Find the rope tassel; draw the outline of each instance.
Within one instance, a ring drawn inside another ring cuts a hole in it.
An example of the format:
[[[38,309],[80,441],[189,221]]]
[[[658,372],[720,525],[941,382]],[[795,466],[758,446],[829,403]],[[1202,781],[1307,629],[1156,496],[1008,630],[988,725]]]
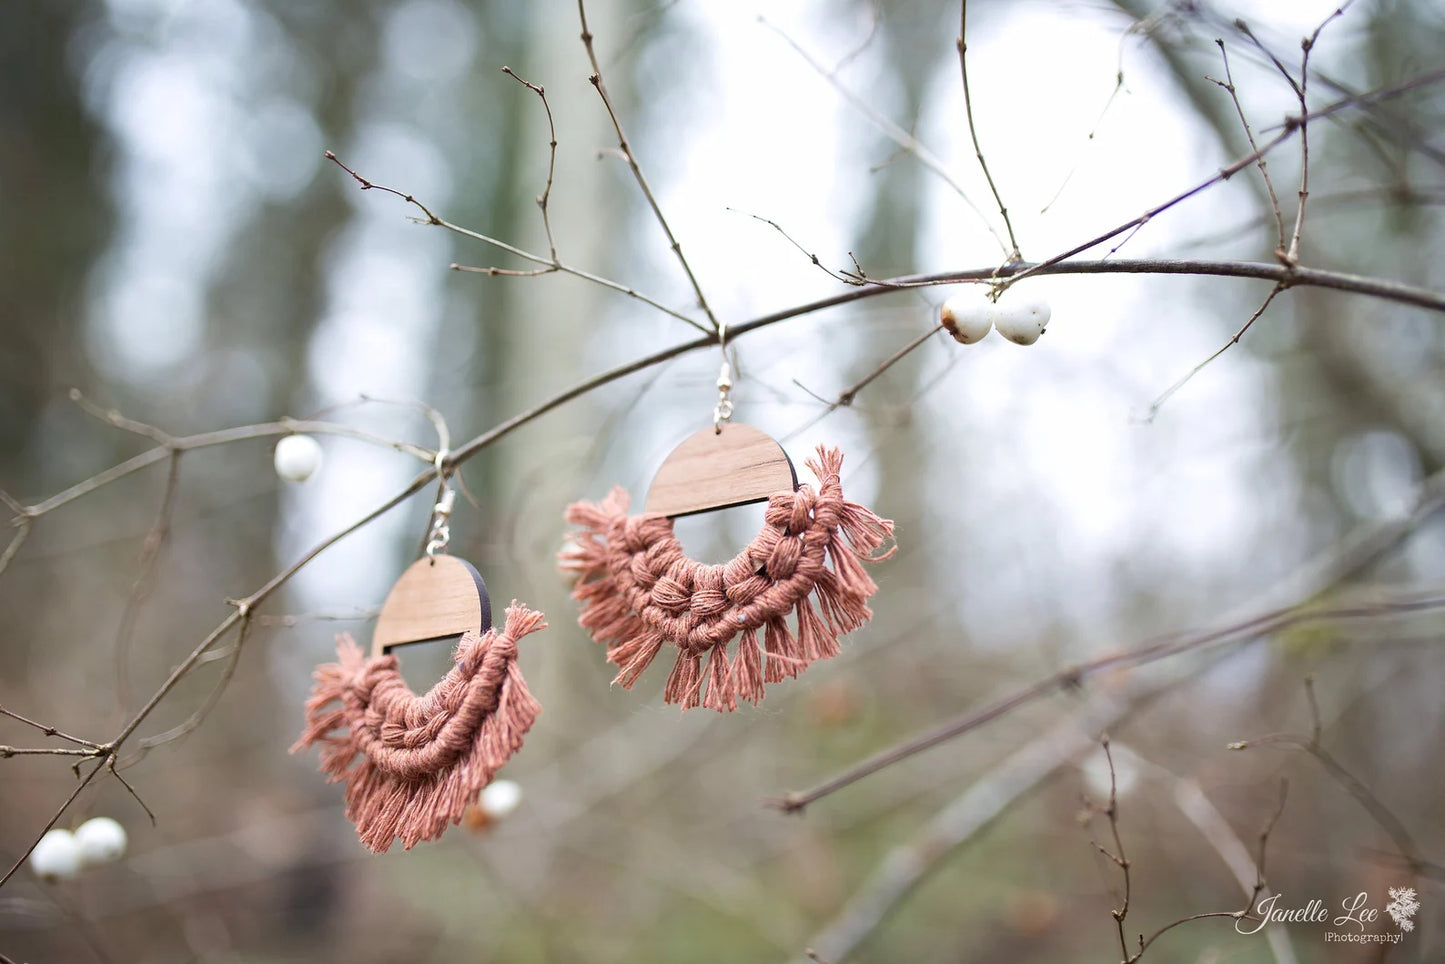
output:
[[[893,535],[893,523],[844,498],[839,477],[843,457],[838,450],[821,447],[807,464],[820,482],[816,491],[806,484],[770,497],[763,529],[737,557],[722,566],[704,565],[687,557],[673,532],[673,519],[654,513],[628,515],[629,495],[618,486],[600,503],[578,502],[567,508],[566,521],[576,526],[559,558],[560,567],[574,576],[573,598],[581,604],[580,625],[608,649],[608,660],[622,668],[614,681],[629,689],[666,642],[679,650],[664,691],[664,702],[731,711],[739,701],[757,703],[763,698],[764,685],[795,676],[811,663],[838,655],[840,636],[861,626],[872,616],[866,602],[878,588],[859,562],[884,560],[895,551],[877,552]],[[743,635],[731,662],[725,654],[731,639]]]
[[[408,850],[420,841],[438,839],[449,825],[458,823],[496,772],[519,748],[541,709],[527,688],[517,663],[517,640],[546,626],[542,615],[514,602],[506,611],[505,629],[465,633],[458,642],[452,670],[425,695],[416,696],[401,677],[394,654],[367,659],[349,634],[338,636],[338,662],[321,666],[314,673],[315,685],[306,706],[307,727],[290,751],[295,754],[317,743],[322,747],[321,770],[331,781],[346,784],[346,817],[355,824],[362,842],[374,853],[386,852],[397,837]]]

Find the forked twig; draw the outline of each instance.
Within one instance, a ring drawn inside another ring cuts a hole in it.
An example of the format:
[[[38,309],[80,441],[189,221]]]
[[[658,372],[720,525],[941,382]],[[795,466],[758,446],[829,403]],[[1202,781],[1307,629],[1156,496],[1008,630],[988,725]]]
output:
[[[1209,78],[1228,93],[1235,108],[1251,150],[1257,152],[1258,148],[1253,131],[1243,110],[1233,79],[1226,46],[1223,39],[1216,39],[1216,43],[1220,51],[1225,74],[1225,81]],[[1272,179],[1268,173],[1267,160],[1262,154],[1257,162],[1268,196],[1277,231],[1277,240],[1276,251],[1280,257],[1285,252],[1287,243],[1282,211]]]
[[[362,190],[375,190],[395,196],[419,209],[424,215],[422,223],[439,227],[491,246],[542,267],[535,271],[513,271],[509,269],[478,268],[453,263],[451,270],[500,276],[527,277],[555,272],[566,273],[635,299],[664,314],[686,323],[700,331],[708,332],[707,328],[688,316],[666,306],[631,287],[572,266],[560,261],[528,251],[500,240],[447,221],[434,214],[427,206],[410,194],[371,181],[341,161],[335,153],[328,150],[324,156],[341,168],[355,180]]]

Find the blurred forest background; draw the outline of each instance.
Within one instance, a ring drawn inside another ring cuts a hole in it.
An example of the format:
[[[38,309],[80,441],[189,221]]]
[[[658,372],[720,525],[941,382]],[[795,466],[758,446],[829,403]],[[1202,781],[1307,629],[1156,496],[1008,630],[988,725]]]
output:
[[[1021,283],[1053,304],[1051,329],[1035,347],[932,337],[839,408],[827,404],[933,325],[948,288],[912,288],[801,316],[737,339],[738,418],[780,437],[798,464],[819,441],[843,446],[848,495],[897,521],[898,555],[876,567],[875,618],[833,659],[730,716],[661,706],[662,668],[621,691],[554,569],[565,504],[622,483],[639,499],[663,455],[712,416],[717,351],[695,351],[590,392],[487,447],[465,464],[451,550],[478,565],[499,603],[516,597],[547,613],[551,630],[525,640],[520,662],[545,712],[504,775],[524,787],[523,806],[503,823],[376,858],[364,852],[311,754],[291,757],[312,667],[333,657],[336,631],[358,634],[425,534],[431,489],[326,551],[264,604],[245,642],[215,706],[192,734],[122,760],[155,825],[114,777],[97,778],[57,825],[109,814],[131,832],[125,861],[46,886],[23,868],[0,891],[0,952],[15,961],[689,961],[798,959],[809,946],[825,961],[1119,960],[1120,870],[1093,845],[1117,846],[1099,805],[1110,796],[1097,733],[1112,734],[1120,837],[1131,864],[1128,934],[1245,905],[1259,836],[1289,788],[1268,843],[1267,880],[1284,908],[1413,885],[1422,905],[1414,932],[1385,948],[1332,944],[1310,923],[1242,937],[1228,918],[1193,921],[1163,935],[1144,958],[1197,962],[1440,960],[1445,943],[1445,673],[1438,610],[1398,605],[1445,591],[1445,518],[1433,513],[1445,467],[1445,344],[1438,313],[1356,294],[1302,287],[1281,294],[1248,334],[1150,415],[1152,401],[1240,327],[1272,287],[1266,280],[1086,274]],[[359,189],[323,150],[458,224],[545,254],[536,198],[547,180],[547,120],[538,98],[499,69],[546,86],[559,141],[550,213],[562,258],[699,318],[690,291],[636,188],[588,76],[575,5],[555,0],[107,2],[4,4],[0,23],[0,489],[28,507],[154,446],[95,417],[68,394],[180,436],[310,414],[434,449],[434,431],[414,408],[360,397],[426,402],[465,440],[601,370],[697,337],[679,320],[573,276],[486,277],[447,266],[532,267],[484,245],[417,222],[400,199]],[[829,266],[871,276],[992,267],[1005,256],[955,192],[877,123],[918,139],[999,229],[963,120],[955,3],[831,0],[767,6],[614,0],[588,5],[600,59],[636,153],[716,310],[732,324],[848,289],[751,213],[773,220]],[[109,739],[241,597],[400,490],[426,465],[387,447],[325,434],[325,465],[302,486],[276,479],[269,436],[196,450],[103,486],[35,520],[0,578],[0,705],[97,742]],[[1143,212],[1249,152],[1214,39],[1225,38],[1237,92],[1262,142],[1299,106],[1287,82],[1232,21],[1237,17],[1298,76],[1300,46],[1335,3],[976,2],[969,7],[969,72],[980,140],[1028,259],[1040,260]],[[1311,197],[1300,251],[1305,265],[1442,289],[1445,95],[1436,84],[1310,125]],[[1235,634],[1232,645],[1090,677],[786,815],[766,805],[934,725],[1087,660],[1286,605],[1366,605],[1372,612]],[[1435,0],[1360,0],[1324,30],[1311,58],[1311,105],[1398,84],[1443,65],[1445,13]],[[1112,256],[1272,261],[1277,229],[1254,167],[1155,219]],[[0,859],[18,860],[76,785],[66,757],[22,756],[0,761]],[[762,511],[750,506],[682,525],[695,556],[726,559],[757,529]],[[218,657],[176,686],[135,737],[160,734],[205,706],[231,660]],[[1232,753],[1230,742],[1311,730],[1310,675],[1330,767],[1288,742]],[[1297,139],[1268,157],[1290,226],[1301,168]],[[406,654],[412,686],[429,687],[448,654]],[[33,729],[2,719],[0,743],[51,746]]]

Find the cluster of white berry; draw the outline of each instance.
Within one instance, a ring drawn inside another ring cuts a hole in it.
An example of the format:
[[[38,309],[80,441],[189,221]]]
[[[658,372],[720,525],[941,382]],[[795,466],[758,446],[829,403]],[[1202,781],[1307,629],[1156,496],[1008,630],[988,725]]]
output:
[[[127,845],[127,835],[121,824],[109,817],[97,817],[86,821],[73,831],[62,829],[51,829],[38,841],[29,858],[30,867],[37,876],[49,883],[73,879],[85,868],[117,861],[124,855]]]
[[[1021,345],[1030,345],[1036,342],[1047,326],[1051,313],[1049,305],[1041,299],[1004,295],[996,301],[974,290],[970,290],[953,295],[941,307],[941,324],[961,344],[973,344],[981,340],[995,327],[1005,339]]]

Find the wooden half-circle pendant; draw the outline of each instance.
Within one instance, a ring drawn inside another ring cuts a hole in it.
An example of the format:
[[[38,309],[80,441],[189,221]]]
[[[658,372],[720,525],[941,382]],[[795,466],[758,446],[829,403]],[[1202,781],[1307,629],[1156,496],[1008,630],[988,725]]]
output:
[[[686,439],[666,458],[653,480],[644,507],[645,512],[674,517],[764,501],[781,492],[791,492],[797,489],[797,477],[792,463],[777,441],[762,431],[747,425],[724,423],[720,434],[714,427],[705,428]]]
[[[371,658],[381,657],[392,646],[439,639],[471,632],[484,633],[492,627],[491,601],[485,583],[476,569],[464,560],[448,555],[437,555],[414,562],[392,588],[381,609],[373,635]]]

